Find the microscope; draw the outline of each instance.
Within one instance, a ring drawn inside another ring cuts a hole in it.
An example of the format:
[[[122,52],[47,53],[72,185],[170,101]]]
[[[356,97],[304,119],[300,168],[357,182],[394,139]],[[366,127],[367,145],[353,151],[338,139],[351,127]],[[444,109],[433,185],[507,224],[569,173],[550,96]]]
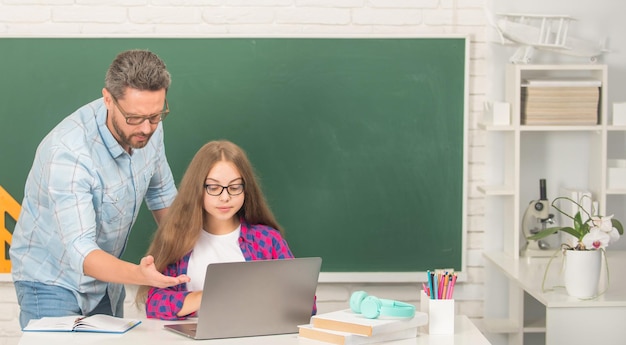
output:
[[[521,231],[525,238],[523,238],[525,245],[521,250],[521,256],[528,257],[549,257],[553,255],[558,246],[559,238],[557,233],[554,234],[540,240],[528,240],[528,237],[533,235],[547,228],[555,226],[555,215],[550,213],[550,204],[547,198],[546,187],[546,179],[540,179],[540,196],[538,200],[532,200],[527,207],[522,218]]]

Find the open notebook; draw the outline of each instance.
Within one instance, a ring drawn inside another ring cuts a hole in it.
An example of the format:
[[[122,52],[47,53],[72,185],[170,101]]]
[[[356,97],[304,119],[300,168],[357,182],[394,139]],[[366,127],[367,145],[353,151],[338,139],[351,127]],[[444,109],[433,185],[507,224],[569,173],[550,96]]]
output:
[[[195,339],[210,339],[294,333],[298,332],[298,325],[309,323],[314,304],[317,285],[322,260],[318,257],[208,264],[201,303],[196,323],[168,324],[164,328]]]
[[[100,314],[89,316],[76,316],[76,315],[57,317],[44,317],[40,319],[36,319],[30,320],[28,325],[22,330],[26,332],[30,331],[41,332],[88,332],[111,333],[124,333],[141,323],[139,320],[120,318],[108,315]]]

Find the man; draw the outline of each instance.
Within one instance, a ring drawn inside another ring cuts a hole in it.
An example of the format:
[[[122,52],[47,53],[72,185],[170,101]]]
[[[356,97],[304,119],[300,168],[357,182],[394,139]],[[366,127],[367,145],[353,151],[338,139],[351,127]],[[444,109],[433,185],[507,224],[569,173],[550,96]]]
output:
[[[20,307],[20,323],[23,328],[30,319],[52,316],[106,314],[123,317],[124,284],[133,284],[166,287],[190,281],[187,276],[170,277],[162,275],[155,269],[153,256],[145,256],[138,265],[121,260],[131,228],[135,221],[143,199],[159,223],[176,195],[176,189],[164,149],[162,120],[170,112],[166,97],[171,79],[163,61],[153,53],[143,50],[129,50],[119,54],[111,64],[106,74],[102,97],[82,107],[59,123],[40,143],[31,169],[27,178],[20,216],[14,230],[10,252],[13,279]]]

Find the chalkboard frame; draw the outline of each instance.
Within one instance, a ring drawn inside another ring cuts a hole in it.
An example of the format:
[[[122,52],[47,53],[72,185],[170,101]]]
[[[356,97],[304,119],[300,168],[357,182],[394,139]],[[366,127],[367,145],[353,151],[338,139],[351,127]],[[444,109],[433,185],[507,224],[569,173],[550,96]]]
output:
[[[279,39],[283,38],[298,39],[358,39],[363,40],[376,39],[460,39],[464,42],[463,113],[462,165],[463,169],[462,176],[461,235],[461,269],[456,268],[461,274],[460,280],[464,280],[464,272],[466,268],[466,257],[467,253],[466,244],[466,227],[467,210],[466,212],[468,180],[467,174],[468,160],[467,156],[468,152],[467,135],[468,131],[467,127],[469,94],[468,90],[469,72],[469,38],[464,35],[444,35],[430,36],[398,35],[386,36],[349,36],[345,37],[327,36],[321,36],[307,37],[303,36],[289,37],[239,37],[247,39]],[[353,272],[349,271],[343,272],[326,272],[322,266],[323,271],[320,275],[320,282],[401,282],[424,281],[426,277],[425,271],[397,272]],[[5,186],[16,198],[20,198],[23,185],[17,187],[17,193],[15,186]],[[93,71],[95,77],[101,80],[105,67]],[[170,38],[118,38],[117,40],[123,39],[142,40],[161,40]],[[89,100],[80,99],[77,104],[85,103]],[[189,147],[189,151],[193,153],[196,148]],[[60,119],[55,119],[49,123],[54,124]],[[108,40],[103,38],[94,38],[94,40]],[[166,145],[168,138],[168,132],[166,128]],[[177,182],[181,178],[180,173],[176,178]],[[174,75],[174,82],[180,76]],[[0,186],[4,182],[0,180]],[[214,39],[219,37],[205,38]],[[0,113],[0,118],[4,117]]]

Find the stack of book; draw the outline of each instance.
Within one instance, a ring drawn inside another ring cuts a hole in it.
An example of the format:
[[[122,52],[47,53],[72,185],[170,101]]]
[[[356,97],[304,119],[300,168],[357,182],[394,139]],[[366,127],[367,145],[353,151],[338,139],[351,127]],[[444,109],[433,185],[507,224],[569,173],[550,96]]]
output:
[[[374,319],[369,319],[348,309],[312,316],[310,324],[299,326],[299,338],[310,339],[334,344],[345,345],[353,345],[370,344],[417,337],[418,327],[428,323],[428,314],[421,312],[416,312],[414,318],[381,317]]]
[[[596,125],[598,121],[601,81],[590,79],[530,79],[524,80],[521,90],[521,116],[522,124],[529,125]]]

